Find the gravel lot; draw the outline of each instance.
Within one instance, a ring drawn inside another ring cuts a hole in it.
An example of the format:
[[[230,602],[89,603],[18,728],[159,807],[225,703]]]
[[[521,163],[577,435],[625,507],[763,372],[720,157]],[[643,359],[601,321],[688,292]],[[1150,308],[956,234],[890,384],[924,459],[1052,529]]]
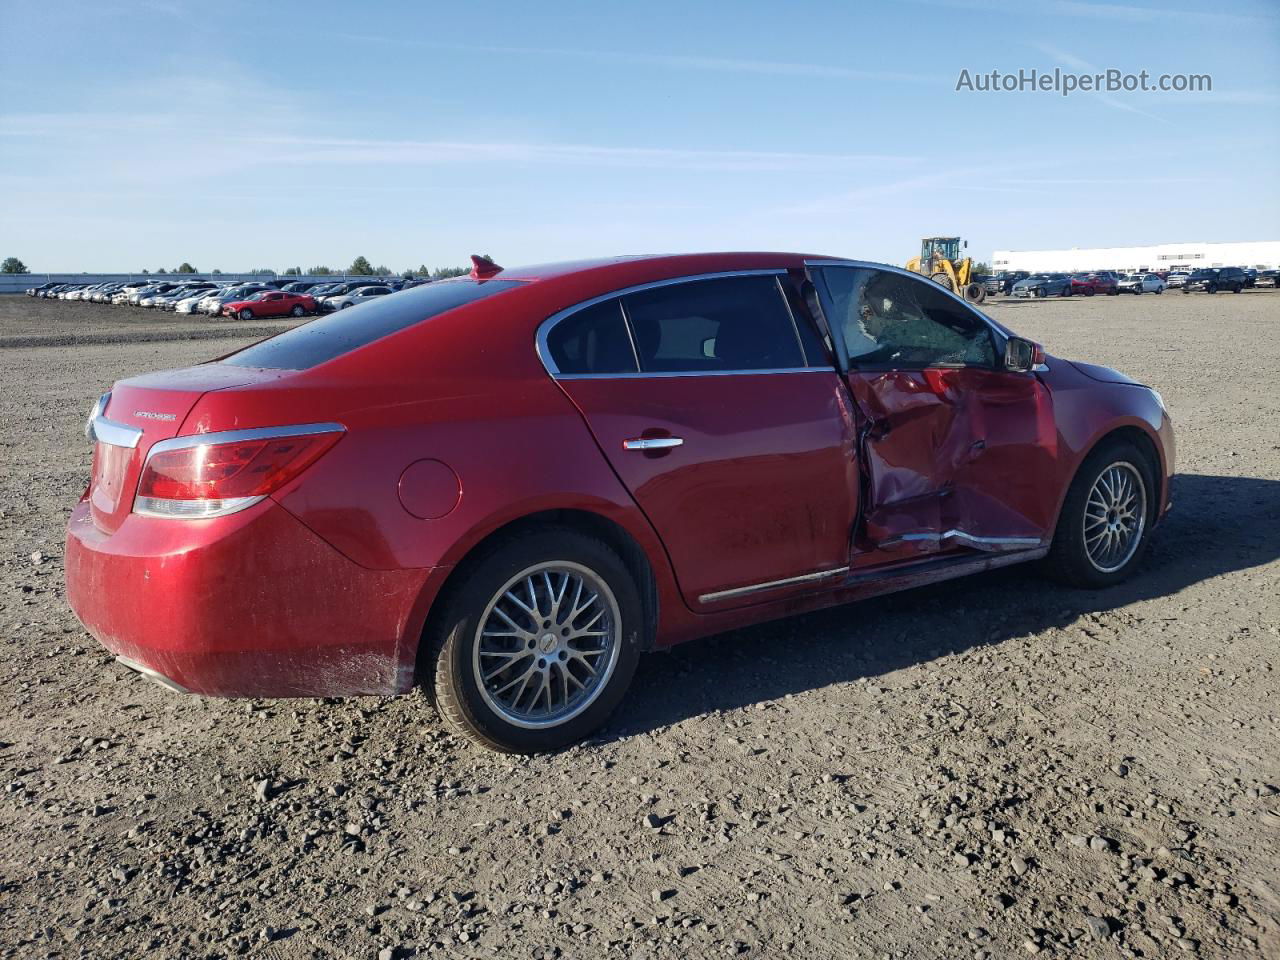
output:
[[[222,702],[173,695],[117,666],[80,627],[63,600],[63,523],[88,478],[89,450],[80,430],[90,401],[116,378],[222,354],[272,325],[160,319],[140,311],[9,297],[0,302],[0,446],[0,637],[0,957],[708,957],[1280,956],[1280,390],[1280,290],[1234,295],[1171,295],[992,304],[991,314],[1063,355],[1113,365],[1162,390],[1179,430],[1175,506],[1137,578],[1109,592],[1073,592],[1017,568],[713,638],[648,658],[615,721],[593,742],[559,755],[520,760],[481,752],[440,731],[426,698]]]

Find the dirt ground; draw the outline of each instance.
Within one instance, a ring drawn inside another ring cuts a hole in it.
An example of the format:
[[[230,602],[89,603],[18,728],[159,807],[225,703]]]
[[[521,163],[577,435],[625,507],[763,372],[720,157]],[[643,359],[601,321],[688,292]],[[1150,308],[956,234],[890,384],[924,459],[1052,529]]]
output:
[[[1178,429],[1174,506],[1137,578],[1108,592],[1070,591],[1020,567],[713,638],[647,658],[622,709],[598,738],[562,754],[521,760],[482,752],[442,732],[425,697],[223,702],[174,695],[118,666],[80,627],[63,599],[63,523],[87,480],[90,452],[81,431],[89,402],[119,377],[223,354],[254,333],[238,324],[160,319],[124,308],[6,298],[0,304],[0,583],[0,957],[557,957],[911,958],[1280,956],[1280,387],[1280,291],[1150,296],[991,304],[990,314],[1060,354],[1115,366],[1162,391]]]

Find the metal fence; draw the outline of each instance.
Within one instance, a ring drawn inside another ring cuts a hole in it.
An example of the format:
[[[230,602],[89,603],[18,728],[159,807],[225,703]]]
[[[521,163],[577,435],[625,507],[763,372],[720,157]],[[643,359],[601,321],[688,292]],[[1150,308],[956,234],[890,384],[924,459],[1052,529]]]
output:
[[[207,280],[219,282],[272,281],[290,282],[298,280],[310,280],[320,282],[344,282],[354,280],[364,280],[375,282],[384,278],[336,274],[320,276],[289,276],[266,274],[236,273],[209,274],[203,273],[185,274],[95,273],[29,273],[25,274],[0,274],[0,295],[22,293],[31,288],[40,286],[47,282],[93,284],[110,281],[150,280],[156,283]]]

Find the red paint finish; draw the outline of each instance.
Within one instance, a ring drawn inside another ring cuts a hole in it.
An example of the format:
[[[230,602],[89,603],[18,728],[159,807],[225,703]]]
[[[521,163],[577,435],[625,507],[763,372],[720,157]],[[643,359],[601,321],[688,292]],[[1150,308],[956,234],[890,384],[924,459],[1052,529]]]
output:
[[[460,482],[455,472],[439,460],[426,459],[417,461],[406,468],[400,479],[397,492],[401,503],[409,514],[419,519],[432,520],[447,516],[457,505],[462,494]]]
[[[864,452],[870,494],[861,535],[870,547],[921,531],[961,531],[981,537],[1045,538],[1055,518],[1057,441],[1050,393],[1034,376],[977,368],[939,368],[910,371],[850,372],[849,387],[868,421]]]
[[[585,416],[604,455],[656,530],[660,531],[685,601],[697,609],[701,596],[766,581],[780,580],[846,565],[858,495],[852,422],[844,392],[833,370],[816,370],[793,373],[561,381],[561,386]],[[624,439],[678,437],[683,445],[659,451],[625,450]]]
[[[1152,394],[1110,372],[1049,357],[1047,371],[1033,375],[965,368],[901,370],[843,376],[834,369],[805,373],[555,380],[535,349],[539,325],[562,309],[636,285],[724,271],[771,269],[803,272],[804,255],[750,253],[627,258],[491,271],[512,288],[412,324],[307,369],[254,369],[216,362],[116,383],[105,416],[142,433],[134,449],[98,443],[91,489],[72,515],[67,544],[67,594],[77,615],[106,647],[201,693],[266,696],[401,691],[409,687],[423,625],[455,566],[504,525],[537,515],[571,523],[588,514],[630,541],[651,570],[656,646],[956,575],[935,556],[885,546],[897,533],[958,528],[979,535],[1051,537],[1066,488],[1084,456],[1109,431],[1128,427],[1149,440],[1161,463],[1162,506],[1173,461],[1172,429]],[[203,520],[151,517],[131,512],[142,464],[156,441],[204,433],[323,423],[342,425],[342,439],[290,482],[247,510]],[[849,565],[851,577],[777,586],[704,603],[702,596]],[[624,438],[677,435],[686,443],[664,453],[623,451]],[[999,556],[972,552],[967,571],[1034,558],[1036,551]],[[405,303],[434,284],[380,299],[380,304]],[[375,304],[334,315],[344,322],[370,316]]]
[[[371,572],[353,564],[269,499],[250,510],[214,521],[185,521],[132,515],[110,536],[96,527],[82,502],[73,512],[68,531],[66,558],[68,600],[78,617],[102,644],[114,653],[153,668],[187,689],[208,695],[273,696],[395,692],[407,688],[399,653],[410,611],[430,572],[422,570]]]

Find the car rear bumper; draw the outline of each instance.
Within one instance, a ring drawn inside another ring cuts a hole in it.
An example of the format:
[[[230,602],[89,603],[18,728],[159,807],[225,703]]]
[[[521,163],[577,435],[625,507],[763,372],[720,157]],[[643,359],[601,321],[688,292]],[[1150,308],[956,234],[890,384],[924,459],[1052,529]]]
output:
[[[242,513],[211,520],[181,520],[130,515],[116,532],[107,536],[93,524],[86,501],[76,506],[69,523],[65,558],[68,601],[88,632],[126,664],[174,688],[207,695],[269,697],[403,693],[411,687],[421,618],[419,608],[431,570],[370,570],[351,562],[270,498]]]

